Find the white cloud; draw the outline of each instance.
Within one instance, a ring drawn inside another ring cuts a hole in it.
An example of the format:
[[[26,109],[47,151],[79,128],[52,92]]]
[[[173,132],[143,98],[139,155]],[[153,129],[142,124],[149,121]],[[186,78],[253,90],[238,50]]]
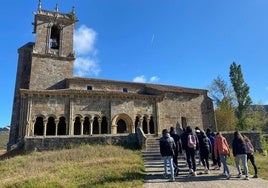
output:
[[[95,60],[91,59],[88,57],[78,57],[75,62],[74,65],[75,72],[74,73],[75,75],[80,76],[95,75],[95,76],[99,74],[100,70],[100,68],[98,64]]]
[[[268,86],[264,89],[268,91]]]
[[[154,76],[150,78],[150,82],[158,82],[159,80],[160,79],[156,76]]]
[[[74,46],[75,52],[77,56],[75,61],[74,64],[74,75],[84,77],[90,76],[92,75],[97,76],[99,73],[101,69],[100,69],[96,55],[97,55],[97,50],[95,47],[95,43],[97,35],[97,34],[93,29],[89,28],[84,25],[81,25],[76,31],[75,29],[74,38]]]
[[[146,79],[144,75],[140,75],[142,76],[138,76],[133,79],[133,82],[138,82],[145,83],[146,81]]]
[[[76,31],[75,29],[74,38],[74,45],[75,53],[78,55],[87,54],[89,53],[96,54],[96,50],[94,46],[95,44],[97,34],[93,29],[89,28],[84,25],[81,25]]]
[[[133,83],[134,82],[146,83],[147,81],[146,77],[143,75],[139,76],[138,76],[133,79]],[[156,76],[152,76],[154,77],[151,77],[149,82],[158,82],[159,80],[160,79]]]

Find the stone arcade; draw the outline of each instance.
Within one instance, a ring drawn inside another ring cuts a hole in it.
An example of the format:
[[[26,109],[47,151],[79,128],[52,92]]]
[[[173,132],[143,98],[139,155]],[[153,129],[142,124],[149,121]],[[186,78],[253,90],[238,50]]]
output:
[[[212,100],[207,95],[207,90],[187,88],[174,86],[118,81],[73,77],[73,66],[75,59],[73,48],[73,37],[76,20],[74,9],[68,14],[58,12],[58,6],[54,11],[42,10],[40,0],[38,8],[34,15],[34,23],[35,43],[30,42],[18,49],[19,56],[13,106],[10,135],[8,149],[11,149],[14,144],[31,142],[32,146],[28,148],[47,149],[54,148],[63,141],[74,142],[79,139],[92,137],[129,135],[136,132],[138,126],[147,135],[160,135],[162,129],[172,126],[181,127],[188,125],[195,127],[216,129]]]

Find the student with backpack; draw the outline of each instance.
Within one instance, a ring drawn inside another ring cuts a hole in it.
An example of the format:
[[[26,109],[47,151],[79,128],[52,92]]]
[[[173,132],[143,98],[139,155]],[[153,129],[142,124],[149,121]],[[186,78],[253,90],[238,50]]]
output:
[[[200,145],[199,149],[201,161],[203,165],[205,170],[205,174],[209,174],[210,173],[209,168],[209,156],[211,152],[212,148],[212,147],[211,143],[209,139],[203,130],[200,130],[199,147]]]
[[[219,157],[224,169],[224,171],[223,172],[226,177],[226,179],[230,179],[230,177],[231,177],[229,168],[227,164],[227,157],[230,156],[230,151],[229,146],[225,137],[219,132],[216,135],[214,143],[214,153],[216,158]]]
[[[178,176],[179,169],[178,164],[178,156],[179,152],[182,153],[181,148],[180,136],[177,134],[174,127],[170,127],[170,135],[174,140],[176,146],[174,152],[173,158],[174,168],[174,172],[175,176]]]
[[[160,151],[161,155],[164,159],[164,178],[168,178],[168,169],[167,171],[168,164],[166,163],[169,163],[170,170],[171,176],[170,181],[175,181],[174,175],[174,171],[173,160],[174,151],[176,147],[174,140],[170,135],[167,129],[163,129],[162,132],[162,136],[160,139]]]
[[[255,174],[254,174],[253,178],[258,178],[258,171],[255,163],[254,152],[254,147],[251,142],[249,138],[247,136],[243,135],[245,143],[246,143],[247,155],[247,160],[251,160],[250,161],[253,166]]]
[[[195,158],[196,154],[196,150],[198,150],[199,146],[198,138],[197,137],[195,133],[193,132],[191,127],[187,125],[185,134],[183,134],[181,138],[182,146],[183,150],[185,150],[186,154],[187,162],[189,167],[189,171],[190,175],[196,176],[197,175],[196,170],[196,162]]]

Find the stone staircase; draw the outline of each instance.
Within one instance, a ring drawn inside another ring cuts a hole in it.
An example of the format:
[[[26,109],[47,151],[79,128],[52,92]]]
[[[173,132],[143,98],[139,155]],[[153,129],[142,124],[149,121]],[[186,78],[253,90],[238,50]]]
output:
[[[163,181],[163,180],[164,167],[163,160],[160,154],[159,141],[160,137],[147,137],[147,145],[146,149],[143,150],[143,155],[146,173],[145,180],[145,182],[151,182],[149,183]],[[189,172],[188,166],[187,166],[185,161],[182,155],[178,155],[178,165],[180,170],[179,172],[179,176],[188,176]],[[197,165],[197,171],[202,171],[204,167]]]

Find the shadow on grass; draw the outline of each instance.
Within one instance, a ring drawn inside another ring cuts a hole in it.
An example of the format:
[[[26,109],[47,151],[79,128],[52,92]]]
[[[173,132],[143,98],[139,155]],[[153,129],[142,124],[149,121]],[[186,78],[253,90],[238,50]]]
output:
[[[143,183],[144,173],[140,172],[127,172],[129,173],[125,173],[123,177],[108,177],[98,180],[100,181],[91,182],[93,181],[89,179],[88,182],[81,184],[78,185],[79,188],[96,187],[134,187],[143,185]]]

